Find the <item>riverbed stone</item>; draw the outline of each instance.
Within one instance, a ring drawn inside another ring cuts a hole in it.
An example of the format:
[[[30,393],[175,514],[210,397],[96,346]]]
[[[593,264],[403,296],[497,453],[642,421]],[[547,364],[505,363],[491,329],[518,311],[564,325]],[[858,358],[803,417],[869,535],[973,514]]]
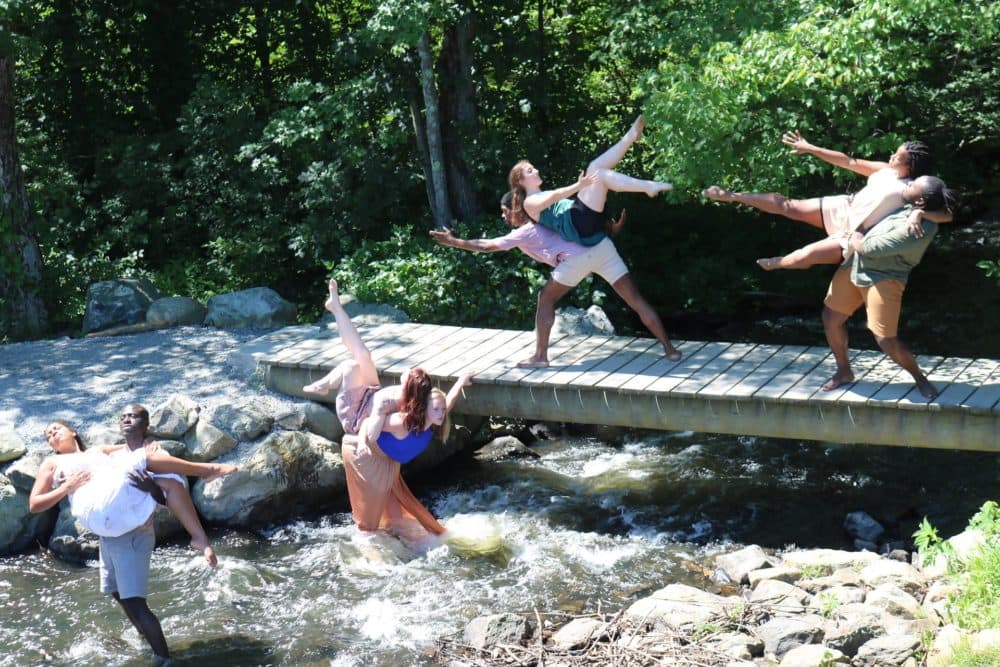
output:
[[[591,641],[601,639],[606,633],[607,623],[595,618],[577,618],[558,629],[550,638],[550,642],[553,647],[563,650],[569,650],[585,646]]]
[[[340,442],[344,434],[342,425],[335,411],[320,403],[310,402],[302,405],[302,412],[304,419],[304,425],[306,429],[315,434],[334,442]]]
[[[934,581],[929,587],[921,601],[921,606],[926,613],[935,615],[939,618],[948,618],[949,595],[950,596],[960,591],[959,587],[955,583],[944,581]]]
[[[147,278],[122,278],[90,284],[87,291],[85,311],[82,328],[84,333],[99,331],[119,325],[130,325],[145,321],[145,315],[149,306],[162,295]]]
[[[920,637],[915,635],[886,635],[870,640],[860,647],[853,661],[854,667],[892,667],[905,665],[914,655],[921,646]]]
[[[508,458],[540,458],[540,454],[530,449],[516,437],[511,435],[506,435],[493,439],[475,452],[474,458],[479,461],[486,462],[493,462]]]
[[[866,586],[874,588],[884,583],[892,583],[913,596],[925,588],[926,581],[923,575],[910,564],[888,559],[882,559],[865,566],[857,575]]]
[[[857,572],[852,569],[841,568],[826,576],[800,579],[795,585],[809,592],[815,594],[825,589],[837,586],[852,586],[859,587],[863,585]]]
[[[250,442],[269,430],[273,419],[250,405],[238,407],[232,404],[227,403],[217,406],[212,414],[211,423],[229,436],[236,442]]]
[[[728,632],[712,636],[705,639],[705,643],[715,651],[735,660],[749,660],[755,656],[763,656],[764,644],[760,638],[739,632]]]
[[[875,545],[885,532],[885,529],[879,522],[866,512],[862,511],[856,511],[847,514],[843,523],[843,528],[849,536]]]
[[[832,667],[836,665],[850,665],[850,659],[838,650],[819,644],[809,644],[796,647],[788,651],[781,660],[779,667]]]
[[[146,323],[156,327],[165,327],[202,324],[206,314],[206,308],[196,300],[186,296],[173,296],[159,298],[152,302],[146,311],[145,316]]]
[[[155,407],[150,414],[148,433],[152,436],[176,440],[183,438],[190,428],[196,424],[199,418],[200,408],[196,402],[182,394],[173,394],[163,403]]]
[[[213,424],[204,419],[199,419],[192,430],[184,438],[187,454],[186,458],[193,461],[201,462],[213,460],[227,453],[236,446],[237,440]]]
[[[881,623],[881,619],[873,613],[875,611],[860,605],[852,603],[837,610],[838,618],[832,619],[824,625],[824,644],[849,656],[854,656],[862,645],[874,638],[884,635],[885,630]]]
[[[6,463],[18,459],[26,453],[27,448],[22,438],[16,432],[10,431],[0,431],[0,464]]]
[[[529,635],[530,628],[526,619],[520,615],[507,613],[503,613],[477,617],[467,624],[463,633],[465,643],[477,649],[484,649],[499,644],[517,644]]]
[[[771,565],[770,559],[761,547],[754,545],[750,545],[737,551],[715,557],[716,567],[721,568],[730,580],[738,584],[748,582],[748,574],[752,571],[761,569]]]
[[[892,583],[885,583],[869,591],[865,599],[864,604],[871,607],[875,607],[883,610],[887,613],[909,619],[915,619],[924,615],[919,602],[911,595]]]
[[[859,568],[881,559],[879,555],[869,552],[853,552],[830,549],[812,549],[810,550],[793,551],[782,554],[782,563],[787,566],[800,568],[804,571],[820,572],[827,575],[840,568]]]
[[[20,492],[30,493],[42,463],[53,453],[47,446],[44,450],[40,448],[31,450],[8,466],[4,474],[11,484]]]
[[[200,479],[192,486],[192,497],[199,511],[206,519],[231,525],[256,525],[286,519],[306,511],[331,505],[331,499],[338,503],[346,502],[346,483],[338,445],[317,435],[303,431],[276,431],[259,443],[243,445],[226,457],[225,462],[239,465],[236,473],[206,483]]]
[[[655,592],[651,596],[637,600],[625,611],[625,617],[634,621],[644,621],[677,629],[694,624],[705,623],[716,617],[724,616],[742,602],[735,598],[728,598],[710,593],[682,584],[671,584]]]
[[[569,306],[556,310],[552,331],[553,335],[563,334],[572,336],[615,335],[615,329],[605,312],[598,305],[592,305],[586,310]]]
[[[765,580],[760,582],[750,595],[749,601],[754,604],[770,607],[776,614],[801,614],[812,599],[812,595],[798,587],[779,580]]]
[[[28,502],[29,492],[18,489],[6,475],[0,473],[0,555],[10,554],[24,549],[35,543],[38,538],[51,527],[56,516],[50,512],[32,514],[29,510]]]
[[[763,581],[768,580],[776,580],[791,584],[797,584],[803,574],[800,569],[780,565],[775,567],[767,567],[753,570],[747,573],[746,577],[750,587],[754,588]]]
[[[71,562],[82,563],[89,560],[97,560],[99,552],[99,537],[85,528],[71,513],[68,500],[64,499],[58,506],[58,517],[49,540],[48,547],[58,558]]]
[[[779,660],[792,649],[798,646],[814,643],[823,640],[823,631],[821,626],[808,617],[775,617],[758,627],[756,633],[764,643],[765,656],[772,655]]]
[[[287,301],[271,288],[265,287],[257,287],[236,292],[217,295],[209,299],[204,324],[221,328],[267,328],[295,324],[296,305]]]

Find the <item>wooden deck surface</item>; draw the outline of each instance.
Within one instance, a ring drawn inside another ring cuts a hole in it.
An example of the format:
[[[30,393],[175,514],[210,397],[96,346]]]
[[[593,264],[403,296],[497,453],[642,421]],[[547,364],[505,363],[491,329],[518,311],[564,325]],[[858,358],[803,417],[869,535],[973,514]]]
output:
[[[679,362],[669,362],[654,339],[611,336],[554,336],[549,349],[550,368],[518,369],[515,362],[532,354],[534,332],[420,324],[392,324],[357,327],[386,383],[394,381],[404,370],[419,365],[445,387],[463,371],[475,371],[475,380],[457,411],[586,423],[612,423],[650,428],[689,429],[757,435],[947,448],[999,450],[997,426],[1000,421],[1000,360],[921,356],[917,361],[941,394],[931,402],[919,395],[909,375],[879,351],[851,351],[856,382],[826,393],[819,388],[833,374],[834,364],[828,348],[721,342],[676,341],[684,356]],[[318,337],[284,336],[261,358],[268,384],[277,390],[303,397],[301,386],[319,378],[349,356],[332,329]]]

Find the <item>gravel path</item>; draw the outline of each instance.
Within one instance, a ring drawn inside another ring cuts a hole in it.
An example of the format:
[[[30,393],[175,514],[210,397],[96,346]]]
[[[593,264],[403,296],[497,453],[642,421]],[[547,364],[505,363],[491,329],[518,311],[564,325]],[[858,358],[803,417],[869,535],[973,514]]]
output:
[[[222,403],[244,404],[250,401],[273,414],[303,401],[269,391],[244,367],[230,363],[230,355],[269,331],[263,330],[223,330],[209,327],[187,326],[129,335],[75,339],[66,338],[0,345],[0,433],[15,431],[31,449],[46,446],[41,435],[44,426],[53,419],[63,419],[85,433],[96,429],[117,427],[116,417],[122,407],[137,401],[151,410],[175,393],[184,394],[210,411]]]

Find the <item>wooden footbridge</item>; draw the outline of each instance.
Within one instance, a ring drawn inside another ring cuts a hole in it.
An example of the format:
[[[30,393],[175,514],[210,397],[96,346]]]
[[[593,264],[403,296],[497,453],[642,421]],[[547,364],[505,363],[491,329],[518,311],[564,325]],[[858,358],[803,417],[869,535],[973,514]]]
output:
[[[826,393],[819,386],[833,374],[834,362],[827,348],[720,342],[674,341],[685,355],[679,362],[669,362],[654,339],[611,336],[552,336],[549,369],[520,369],[514,362],[533,353],[534,332],[394,323],[358,327],[381,373],[383,383],[394,383],[407,368],[420,365],[446,389],[462,371],[475,371],[476,377],[456,411],[461,413],[670,430],[685,430],[827,441],[954,449],[1000,451],[1000,360],[918,356],[918,363],[941,393],[930,403],[916,391],[910,376],[879,351],[852,351],[856,382]],[[301,387],[319,378],[348,356],[333,327],[326,331],[312,327],[278,331],[261,344],[255,356],[263,367],[266,386],[283,393],[304,397]]]

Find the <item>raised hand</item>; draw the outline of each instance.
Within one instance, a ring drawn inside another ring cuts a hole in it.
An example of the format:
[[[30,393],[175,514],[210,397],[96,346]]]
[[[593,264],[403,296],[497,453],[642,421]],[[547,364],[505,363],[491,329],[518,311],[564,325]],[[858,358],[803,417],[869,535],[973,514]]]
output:
[[[808,153],[812,146],[806,141],[798,130],[785,132],[782,136],[782,142],[792,148],[792,153],[797,155]]]
[[[451,230],[448,227],[440,230],[430,230],[430,234],[438,244],[445,246],[449,246],[453,245],[454,237]]]

